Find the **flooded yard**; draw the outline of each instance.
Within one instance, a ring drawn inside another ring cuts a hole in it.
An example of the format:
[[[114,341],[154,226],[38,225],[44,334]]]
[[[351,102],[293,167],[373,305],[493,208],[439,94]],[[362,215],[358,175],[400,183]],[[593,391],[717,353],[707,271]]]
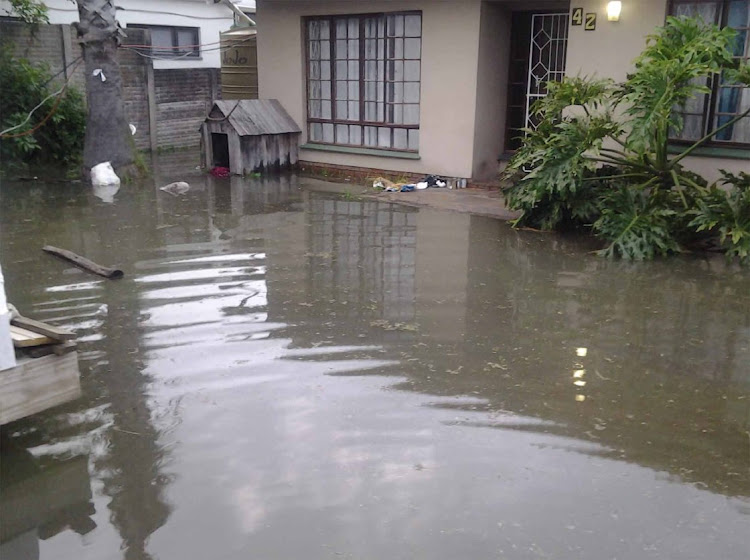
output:
[[[490,218],[412,208],[317,190],[321,182],[297,176],[215,179],[192,170],[196,163],[177,154],[144,183],[124,186],[109,204],[80,184],[3,183],[0,193],[0,250],[9,299],[27,316],[73,329],[78,334],[83,398],[2,428],[0,557],[4,560],[335,559],[369,560],[398,559],[700,559],[747,560],[750,549],[750,271],[728,267],[722,258],[684,257],[648,263],[608,262],[593,255],[584,240],[512,230],[507,224]],[[41,253],[43,244],[61,246],[126,271],[122,281],[94,277]],[[157,187],[186,179],[191,190],[177,197]],[[9,496],[21,497],[29,510],[9,505]]]

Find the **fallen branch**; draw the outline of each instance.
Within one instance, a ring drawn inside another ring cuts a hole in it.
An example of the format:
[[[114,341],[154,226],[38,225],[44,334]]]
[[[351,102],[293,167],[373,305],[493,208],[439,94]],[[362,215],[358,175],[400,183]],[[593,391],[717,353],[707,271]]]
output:
[[[110,279],[116,279],[124,277],[123,271],[119,269],[106,267],[99,265],[70,251],[47,245],[43,247],[43,251],[52,254],[69,262],[85,270]]]

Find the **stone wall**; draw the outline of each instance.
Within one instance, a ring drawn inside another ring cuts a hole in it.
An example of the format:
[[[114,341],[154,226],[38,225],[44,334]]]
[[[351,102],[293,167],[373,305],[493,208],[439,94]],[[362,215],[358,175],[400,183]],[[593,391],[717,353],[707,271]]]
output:
[[[122,74],[125,111],[128,121],[136,126],[135,145],[139,150],[147,150],[152,147],[165,148],[198,146],[200,142],[199,128],[213,100],[220,97],[220,70],[212,68],[197,68],[154,70],[152,61],[147,51],[122,48],[118,55]],[[46,63],[53,74],[59,74],[56,79],[60,84],[71,74],[71,86],[85,92],[84,64],[77,61],[82,54],[73,29],[68,25],[40,25],[36,30],[18,21],[3,19],[0,23],[0,44],[12,43],[15,56],[26,58],[35,63]],[[123,39],[123,45],[150,45],[150,34],[145,29],[126,29],[127,37]],[[156,129],[153,139],[150,123],[152,110],[155,114]],[[149,80],[153,80],[153,87],[149,87]]]

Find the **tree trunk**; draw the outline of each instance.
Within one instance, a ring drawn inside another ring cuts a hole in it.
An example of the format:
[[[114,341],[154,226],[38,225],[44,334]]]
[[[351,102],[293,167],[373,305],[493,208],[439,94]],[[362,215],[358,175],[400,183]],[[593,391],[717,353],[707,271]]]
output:
[[[116,170],[129,165],[133,162],[133,150],[124,110],[121,75],[117,55],[119,39],[115,8],[112,0],[77,0],[80,21],[77,26],[78,36],[82,45],[85,68],[88,111],[83,161],[86,172],[99,163],[110,161]]]

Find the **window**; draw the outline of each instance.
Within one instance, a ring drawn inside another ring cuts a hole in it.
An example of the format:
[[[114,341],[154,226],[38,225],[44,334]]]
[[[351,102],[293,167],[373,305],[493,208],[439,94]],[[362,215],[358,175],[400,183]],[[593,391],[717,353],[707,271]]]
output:
[[[711,89],[711,93],[697,96],[678,111],[684,117],[684,129],[679,134],[675,134],[675,139],[690,141],[698,140],[710,132],[719,128],[750,108],[750,89],[733,83],[724,76],[702,82]],[[730,27],[738,31],[734,51],[735,58],[747,62],[750,58],[750,0],[672,0],[672,14],[678,16],[700,17],[706,21],[725,27]],[[750,117],[746,117],[721,131],[712,139],[715,145],[750,145]]]
[[[310,142],[403,151],[418,152],[419,146],[421,55],[421,14],[411,12],[313,18],[306,20],[308,119],[308,138]]]
[[[150,54],[157,57],[166,59],[185,58],[196,58],[200,57],[200,39],[199,28],[185,27],[158,26],[134,24],[128,24],[129,27],[149,30],[151,37],[151,49]]]

